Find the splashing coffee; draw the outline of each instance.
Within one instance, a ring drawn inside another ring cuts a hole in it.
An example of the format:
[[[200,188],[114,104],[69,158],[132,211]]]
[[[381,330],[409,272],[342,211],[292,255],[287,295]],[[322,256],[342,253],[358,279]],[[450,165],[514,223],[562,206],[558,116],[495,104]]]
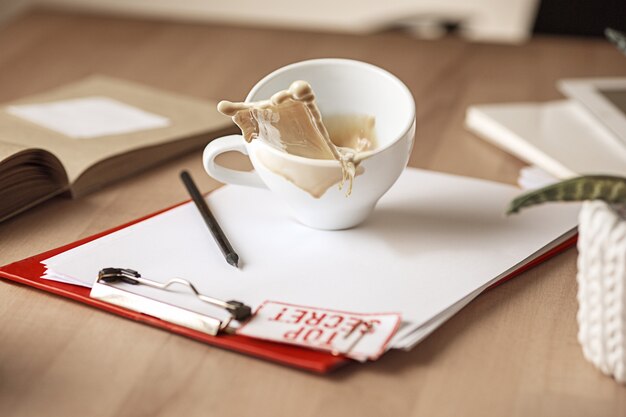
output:
[[[350,195],[354,179],[363,169],[358,165],[368,154],[376,148],[375,123],[374,117],[365,115],[335,115],[326,117],[324,121],[315,101],[315,95],[310,85],[304,81],[296,81],[290,85],[289,89],[277,92],[270,99],[250,103],[222,101],[218,105],[218,111],[232,117],[234,122],[239,126],[246,141],[261,140],[284,152],[301,157],[325,160],[337,160],[342,168],[338,176],[335,169],[327,170],[326,174],[311,177],[310,173],[304,172],[284,161],[280,161],[268,154],[263,158],[264,164],[274,172],[284,177],[318,199],[332,185],[338,183],[340,188],[348,181],[346,195]]]

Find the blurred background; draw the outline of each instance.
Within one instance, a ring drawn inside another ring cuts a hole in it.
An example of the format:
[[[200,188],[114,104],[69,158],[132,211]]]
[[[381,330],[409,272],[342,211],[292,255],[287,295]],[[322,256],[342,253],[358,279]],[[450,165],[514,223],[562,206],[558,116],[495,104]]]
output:
[[[466,111],[471,106],[486,103],[519,102],[542,102],[564,98],[557,88],[557,81],[566,78],[624,76],[626,60],[602,35],[607,26],[626,32],[626,0],[317,0],[313,1],[277,0],[0,0],[0,102],[7,102],[54,88],[94,74],[102,74],[197,98],[212,100],[242,100],[257,81],[277,68],[297,61],[334,56],[368,62],[391,71],[409,87],[417,102],[418,131],[411,166],[514,183],[524,163],[469,133],[464,126]]]
[[[476,41],[507,43],[522,43],[535,33],[542,33],[587,36],[600,36],[606,26],[626,30],[626,3],[622,0],[474,0],[470,2],[465,0],[319,0],[313,1],[275,0],[91,0],[1,0],[0,5],[0,21],[6,21],[33,7],[59,10],[104,13],[116,15],[187,21],[219,23],[249,26],[304,29],[314,31],[360,33],[373,33],[390,29],[403,28],[419,37],[436,38],[452,31],[465,38]]]

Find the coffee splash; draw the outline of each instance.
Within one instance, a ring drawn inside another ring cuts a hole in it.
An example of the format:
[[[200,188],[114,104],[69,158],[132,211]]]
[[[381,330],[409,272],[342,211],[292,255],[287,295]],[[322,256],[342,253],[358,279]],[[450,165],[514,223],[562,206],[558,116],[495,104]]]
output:
[[[334,115],[325,117],[323,122],[329,134],[331,142],[340,149],[349,149],[361,156],[365,152],[374,150],[377,146],[375,127],[375,117],[367,115],[342,114],[340,115]]]
[[[358,115],[339,115],[328,117],[323,121],[315,100],[315,96],[310,84],[304,81],[296,81],[290,85],[289,89],[277,92],[268,100],[249,103],[222,101],[218,104],[218,111],[232,117],[234,122],[239,126],[246,141],[259,139],[284,152],[306,158],[338,161],[341,166],[324,169],[317,167],[309,169],[300,164],[271,156],[269,152],[263,152],[259,158],[268,169],[282,176],[318,199],[333,184],[339,183],[340,190],[348,181],[347,195],[351,194],[354,177],[363,171],[359,164],[376,146],[374,117]]]

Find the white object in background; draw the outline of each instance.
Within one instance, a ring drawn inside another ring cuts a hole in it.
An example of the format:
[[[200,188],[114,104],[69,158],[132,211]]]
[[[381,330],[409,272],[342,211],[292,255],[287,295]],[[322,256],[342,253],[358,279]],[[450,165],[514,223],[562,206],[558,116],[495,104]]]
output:
[[[314,90],[317,104],[324,115],[357,114],[374,116],[378,146],[366,156],[358,166],[362,173],[355,176],[351,194],[346,197],[346,184],[340,189],[341,169],[338,161],[304,158],[281,151],[262,140],[245,141],[241,135],[232,135],[212,140],[205,149],[203,160],[205,169],[210,176],[223,183],[251,186],[266,186],[289,207],[292,215],[305,225],[319,229],[332,230],[349,228],[361,223],[370,215],[379,199],[396,181],[406,166],[412,149],[415,133],[415,104],[411,92],[398,78],[381,68],[362,62],[344,59],[316,59],[288,65],[273,72],[258,82],[251,90],[246,99],[248,103],[268,99],[277,92],[287,89],[295,80],[307,80]],[[246,172],[225,168],[215,163],[216,156],[229,151],[237,151],[249,156],[255,171]],[[314,196],[297,185],[293,179],[299,171],[318,182],[330,178],[329,188],[319,196]],[[279,167],[281,171],[273,171],[269,166]]]
[[[558,84],[559,90],[566,96],[582,104],[586,108],[597,118],[599,122],[606,126],[616,135],[616,139],[619,140],[622,146],[626,147],[626,78],[586,78],[584,79],[568,79],[560,80]]]
[[[150,113],[108,97],[86,97],[82,98],[43,103],[16,105],[5,108],[8,113],[70,137],[78,139],[86,139],[109,135],[114,135],[165,127],[170,124],[168,118]]]
[[[319,0],[310,2],[287,0],[240,0],[234,1],[178,0],[37,0],[39,5],[59,6],[65,9],[95,11],[140,16],[199,21],[224,22],[231,24],[302,29],[359,33],[371,33],[392,27],[417,25],[422,30],[425,24],[458,23],[460,34],[471,40],[494,42],[521,42],[529,39],[535,18],[538,0],[474,0],[470,2],[463,0]],[[434,34],[432,28],[427,33]]]
[[[554,183],[558,181],[558,179],[548,173],[544,170],[536,166],[528,166],[521,169],[518,179],[518,184],[522,189],[527,190],[535,189],[544,187]]]
[[[466,116],[466,126],[474,133],[500,147],[528,163],[536,165],[557,178],[564,179],[584,174],[599,174],[626,175],[626,149],[607,128],[598,122],[596,118],[578,103],[570,100],[542,103],[516,103],[469,106]]]
[[[579,326],[578,338],[583,348],[584,356],[606,375],[612,376],[621,383],[626,383],[626,221],[617,214],[609,205],[601,201],[589,201],[584,203],[580,215],[578,250],[578,295],[579,309],[577,317]]]

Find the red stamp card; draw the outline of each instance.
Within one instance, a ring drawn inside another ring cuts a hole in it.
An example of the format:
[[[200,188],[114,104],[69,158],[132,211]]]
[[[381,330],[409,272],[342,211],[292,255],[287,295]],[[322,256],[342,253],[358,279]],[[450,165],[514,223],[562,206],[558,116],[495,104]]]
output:
[[[236,333],[251,337],[328,351],[338,355],[343,355],[360,361],[375,360],[384,353],[391,338],[398,328],[401,320],[400,313],[383,313],[369,314],[355,313],[326,309],[295,305],[271,301],[266,301],[257,310],[252,318],[239,329]]]

